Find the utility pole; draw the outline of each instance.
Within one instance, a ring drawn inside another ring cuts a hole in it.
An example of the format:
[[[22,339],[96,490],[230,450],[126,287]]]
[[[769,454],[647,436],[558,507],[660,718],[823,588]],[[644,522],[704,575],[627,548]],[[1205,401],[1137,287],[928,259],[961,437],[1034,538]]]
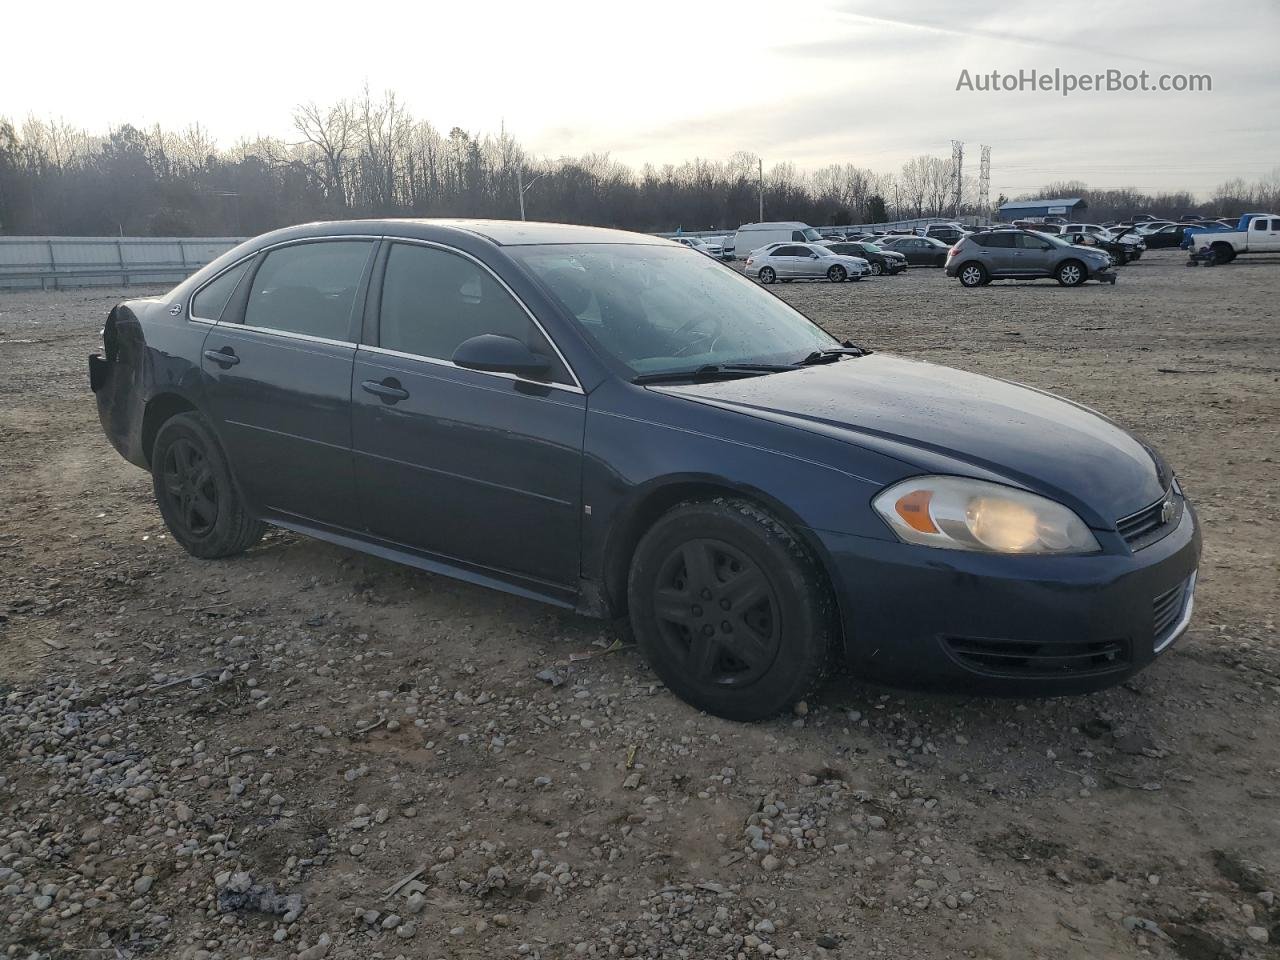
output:
[[[546,176],[546,174],[540,174],[528,183],[527,185],[523,183],[522,170],[522,164],[517,164],[517,180],[520,216],[521,221],[526,220],[524,196],[526,191],[533,186],[534,183]]]
[[[979,215],[985,219],[990,217],[989,196],[991,148],[987,145],[982,145],[980,155],[979,196]]]
[[[954,180],[954,194],[953,217],[959,217],[962,198],[963,174],[963,161],[964,145],[962,141],[952,139],[952,169]]]
[[[759,197],[759,203],[758,222],[763,222],[763,192],[764,188],[763,169],[763,163],[762,158],[758,158],[758,175]]]

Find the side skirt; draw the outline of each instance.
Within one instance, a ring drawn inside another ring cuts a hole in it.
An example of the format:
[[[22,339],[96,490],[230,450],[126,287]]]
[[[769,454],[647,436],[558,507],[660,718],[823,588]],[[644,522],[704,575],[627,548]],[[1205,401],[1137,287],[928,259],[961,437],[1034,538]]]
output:
[[[589,613],[579,609],[579,595],[574,589],[510,573],[463,563],[454,559],[411,550],[399,544],[351,531],[312,524],[301,518],[272,511],[261,517],[265,522],[297,533],[418,569],[559,607]]]

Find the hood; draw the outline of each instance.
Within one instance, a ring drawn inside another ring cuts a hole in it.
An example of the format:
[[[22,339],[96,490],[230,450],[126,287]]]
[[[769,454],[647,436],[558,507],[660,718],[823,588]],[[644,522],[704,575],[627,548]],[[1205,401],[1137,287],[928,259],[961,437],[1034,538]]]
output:
[[[1092,527],[1107,527],[1159,499],[1168,481],[1150,451],[1139,441],[1111,421],[1085,407],[1029,387],[929,363],[879,353],[867,356],[761,377],[662,388],[663,392],[812,430],[900,459],[923,472],[948,472],[999,477],[1075,508]]]

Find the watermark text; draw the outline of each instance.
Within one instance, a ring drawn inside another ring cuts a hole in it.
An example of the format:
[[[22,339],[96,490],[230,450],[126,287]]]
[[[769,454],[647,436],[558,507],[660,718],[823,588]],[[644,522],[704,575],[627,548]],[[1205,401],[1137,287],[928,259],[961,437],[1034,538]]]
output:
[[[1208,74],[1153,74],[1146,70],[1134,73],[1112,68],[1098,73],[1083,74],[1067,72],[1055,67],[1053,71],[1025,68],[1013,72],[990,71],[978,72],[962,69],[955,87],[956,91],[981,92],[1024,92],[1057,93],[1065,97],[1077,92],[1158,92],[1203,93],[1212,91],[1212,76]]]

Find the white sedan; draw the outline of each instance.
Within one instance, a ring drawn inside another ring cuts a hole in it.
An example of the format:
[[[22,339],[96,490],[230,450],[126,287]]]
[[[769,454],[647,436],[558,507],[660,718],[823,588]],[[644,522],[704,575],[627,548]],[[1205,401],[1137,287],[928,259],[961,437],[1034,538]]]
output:
[[[768,249],[753,251],[746,261],[745,273],[767,285],[779,279],[786,281],[797,279],[826,279],[836,283],[848,279],[856,281],[872,273],[870,263],[864,258],[833,253],[829,248],[816,244],[783,243]]]

